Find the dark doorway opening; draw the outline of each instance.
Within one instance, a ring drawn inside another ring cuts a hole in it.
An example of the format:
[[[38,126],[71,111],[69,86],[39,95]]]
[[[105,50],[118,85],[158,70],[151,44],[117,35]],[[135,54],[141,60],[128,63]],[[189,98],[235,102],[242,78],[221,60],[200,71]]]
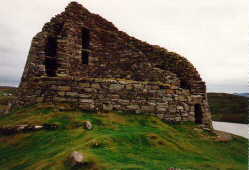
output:
[[[88,64],[89,62],[89,57],[90,41],[90,31],[88,29],[84,28],[82,28],[81,37],[82,35],[81,39],[82,37],[82,63],[84,64]]]
[[[203,114],[202,109],[200,104],[195,104],[194,108],[195,106],[195,123],[200,124],[204,123],[203,122]]]
[[[87,51],[82,50],[82,64],[88,64],[89,62],[89,52]]]
[[[46,56],[44,63],[47,76],[51,77],[55,77],[56,76],[57,64],[57,58],[56,60],[57,52],[57,39],[53,37],[48,37],[47,43],[45,48],[45,52]]]

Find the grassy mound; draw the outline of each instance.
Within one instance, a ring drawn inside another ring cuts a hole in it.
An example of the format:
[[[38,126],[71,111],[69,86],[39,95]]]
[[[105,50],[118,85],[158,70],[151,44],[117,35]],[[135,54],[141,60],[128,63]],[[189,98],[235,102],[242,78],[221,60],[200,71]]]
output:
[[[241,123],[245,123],[248,124],[248,98],[231,94],[221,93],[208,93],[208,100],[210,108],[212,115],[213,120],[227,122]]]
[[[197,169],[230,169],[239,170],[247,169],[247,139],[235,136],[230,142],[216,142],[215,135],[209,132],[202,130],[197,126],[191,123],[172,125],[167,124],[155,117],[125,113],[107,113],[103,114],[80,112],[82,111],[66,112],[62,112],[49,105],[39,105],[16,111],[16,113],[6,116],[0,117],[0,126],[11,126],[23,124],[34,124],[53,123],[59,125],[58,130],[49,131],[45,130],[8,136],[0,136],[0,169],[42,169],[46,170],[51,169],[72,169],[66,160],[69,155],[74,151],[81,151],[85,156],[88,162],[86,169],[123,169],[164,170],[168,168]],[[91,121],[93,125],[93,130],[86,130],[78,126],[83,122],[87,120]]]

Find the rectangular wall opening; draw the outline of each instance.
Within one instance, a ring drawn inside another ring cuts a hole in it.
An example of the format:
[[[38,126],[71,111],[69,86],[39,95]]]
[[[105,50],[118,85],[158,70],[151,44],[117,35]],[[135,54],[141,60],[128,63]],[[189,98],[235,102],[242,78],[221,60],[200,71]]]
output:
[[[88,64],[89,62],[89,57],[90,41],[90,31],[86,28],[82,28],[81,36],[82,42],[82,64]]]
[[[57,58],[56,60],[57,52],[57,38],[52,37],[48,37],[46,45],[45,50],[46,57],[44,62],[45,68],[46,73],[48,77],[54,77],[56,76],[57,64]]]
[[[46,56],[55,57],[57,54],[57,39],[53,37],[48,37],[47,43],[45,49]]]

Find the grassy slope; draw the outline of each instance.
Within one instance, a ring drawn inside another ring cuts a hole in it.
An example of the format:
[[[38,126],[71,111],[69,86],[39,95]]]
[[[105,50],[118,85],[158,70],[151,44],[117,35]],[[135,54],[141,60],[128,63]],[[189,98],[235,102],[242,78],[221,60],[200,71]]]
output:
[[[228,122],[243,123],[248,123],[248,98],[241,96],[234,95],[230,94],[222,93],[208,93],[208,100],[211,111],[213,116],[213,120],[220,121]]]
[[[0,169],[42,169],[46,170],[51,169],[70,169],[69,164],[65,161],[70,153],[75,150],[80,151],[85,154],[90,166],[85,169],[137,169],[164,170],[170,167],[198,169],[229,169],[240,170],[247,169],[247,140],[236,136],[232,141],[225,143],[215,141],[213,135],[205,131],[199,132],[193,129],[198,127],[196,125],[189,123],[178,125],[169,125],[154,117],[145,116],[120,113],[96,114],[82,112],[78,111],[72,112],[60,112],[52,107],[44,105],[30,108],[26,108],[8,116],[0,117],[0,125],[13,125],[27,123],[41,124],[42,123],[55,123],[60,125],[60,129],[53,131],[42,131],[30,133],[20,134],[13,136],[0,136]],[[85,120],[89,120],[93,123],[94,129],[90,131],[75,127]]]

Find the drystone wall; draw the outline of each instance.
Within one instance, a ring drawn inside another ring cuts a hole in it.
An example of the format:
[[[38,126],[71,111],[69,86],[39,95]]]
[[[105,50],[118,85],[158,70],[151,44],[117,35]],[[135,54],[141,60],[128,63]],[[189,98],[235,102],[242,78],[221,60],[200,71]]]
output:
[[[190,91],[172,85],[154,82],[141,82],[129,80],[83,78],[78,80],[51,78],[38,78],[33,80],[34,84],[30,83],[26,87],[19,91],[19,96],[25,96],[17,102],[20,107],[23,104],[50,103],[57,105],[64,103],[70,104],[72,109],[80,109],[90,111],[108,112],[111,111],[128,111],[129,113],[140,114],[149,114],[157,116],[166,121],[178,122],[181,121],[197,121],[198,117],[196,117],[196,105],[199,105],[202,113],[201,118],[202,124],[210,125],[210,119],[207,108],[207,101],[205,100],[205,96],[199,95],[191,95]]]
[[[62,103],[69,103],[71,108],[77,109],[97,111],[127,111],[139,114],[152,114],[168,121],[194,121],[197,123],[211,126],[211,117],[207,103],[206,90],[206,86],[195,67],[185,58],[158,46],[152,45],[134,38],[119,30],[111,23],[98,15],[90,13],[86,8],[75,2],[71,2],[65,10],[65,11],[51,19],[33,39],[19,89],[15,107],[25,106],[38,103],[50,103],[58,105]]]

